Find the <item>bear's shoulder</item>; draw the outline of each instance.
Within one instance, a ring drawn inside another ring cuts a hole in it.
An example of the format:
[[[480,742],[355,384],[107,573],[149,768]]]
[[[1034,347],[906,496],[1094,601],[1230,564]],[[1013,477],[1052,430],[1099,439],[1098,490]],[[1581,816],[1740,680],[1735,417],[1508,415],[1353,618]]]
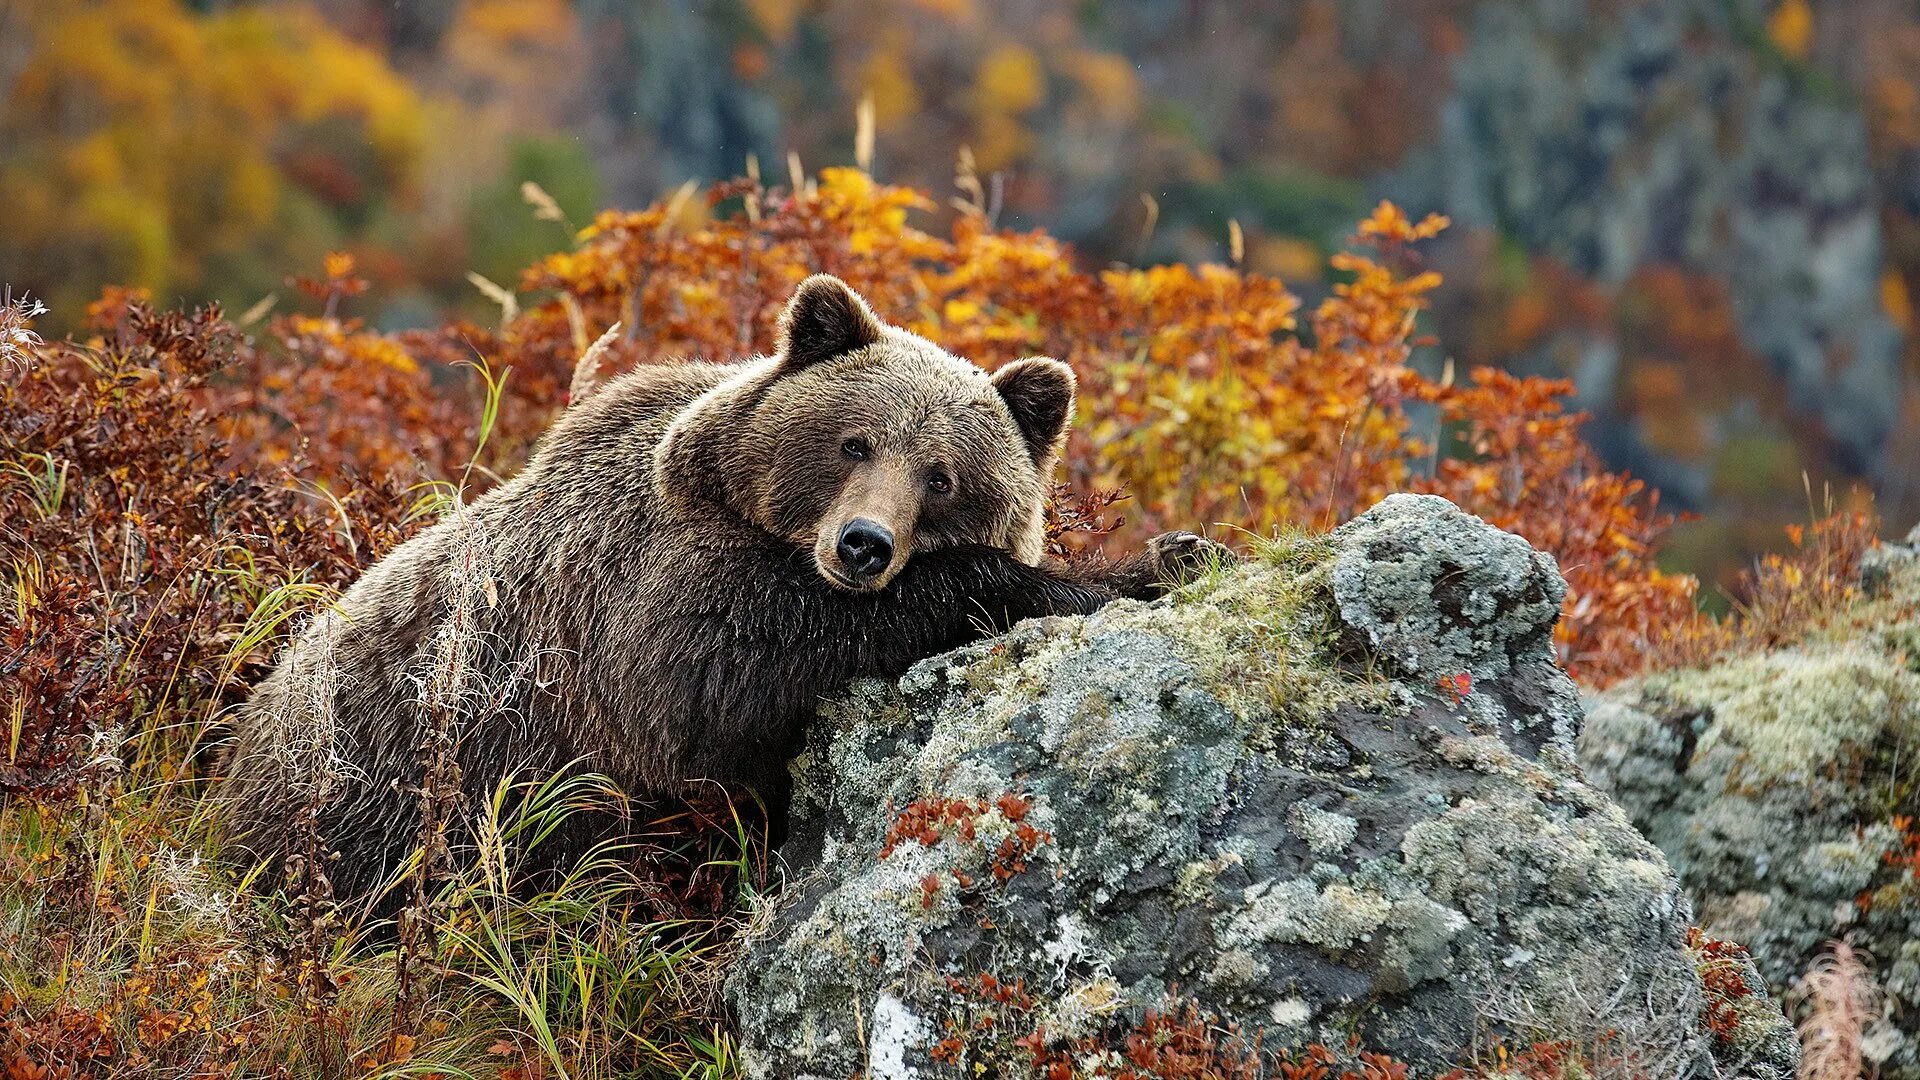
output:
[[[708,391],[743,371],[744,364],[688,362],[641,366],[611,378],[566,410],[544,436],[529,466],[536,471],[551,466],[569,470],[599,459],[634,460],[636,455],[647,457],[675,418]]]
[[[611,378],[567,414],[610,413],[627,422],[664,415],[670,417],[710,390],[747,369],[751,362],[712,363],[708,362],[680,362],[671,364],[643,365]]]

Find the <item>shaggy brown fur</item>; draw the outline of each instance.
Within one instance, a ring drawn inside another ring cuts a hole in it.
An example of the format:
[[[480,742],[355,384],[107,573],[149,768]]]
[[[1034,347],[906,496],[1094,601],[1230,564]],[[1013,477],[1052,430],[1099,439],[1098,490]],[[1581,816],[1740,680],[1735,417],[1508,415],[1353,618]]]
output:
[[[1190,533],[1159,536],[1140,555],[1097,569],[1074,570],[1042,560],[1043,493],[1072,408],[1072,374],[1055,360],[1022,360],[991,376],[909,333],[883,326],[838,279],[815,277],[802,285],[785,313],[780,353],[740,364],[646,367],[610,381],[559,419],[522,473],[391,553],[307,630],[239,713],[227,785],[244,851],[268,859],[285,853],[299,806],[317,800],[321,834],[342,855],[332,870],[336,890],[362,896],[385,879],[415,843],[418,740],[432,701],[455,701],[459,761],[470,800],[483,799],[505,774],[548,775],[579,759],[635,794],[668,794],[699,777],[775,790],[818,697],[857,676],[895,677],[913,662],[1036,615],[1090,612],[1118,596],[1147,597],[1218,549]],[[891,536],[891,554],[872,544],[847,560],[849,526]]]

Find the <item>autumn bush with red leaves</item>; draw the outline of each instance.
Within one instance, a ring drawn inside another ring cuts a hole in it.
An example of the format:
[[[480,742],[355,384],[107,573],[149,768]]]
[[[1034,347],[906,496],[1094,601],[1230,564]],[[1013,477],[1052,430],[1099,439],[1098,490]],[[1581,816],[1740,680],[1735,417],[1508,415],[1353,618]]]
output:
[[[230,435],[250,425],[265,433],[279,415],[270,392],[230,381],[234,370],[265,363],[258,350],[215,312],[157,313],[122,293],[95,305],[97,335],[88,342],[45,345],[0,385],[0,458],[8,478],[0,493],[11,609],[0,631],[13,725],[0,766],[0,792],[70,795],[94,772],[113,768],[128,746],[147,747],[141,736],[195,722],[237,698],[268,657],[267,640],[250,638],[248,625],[269,593],[297,586],[338,590],[399,534],[398,491],[376,477],[327,497],[301,488],[304,443],[284,432],[244,449]]]

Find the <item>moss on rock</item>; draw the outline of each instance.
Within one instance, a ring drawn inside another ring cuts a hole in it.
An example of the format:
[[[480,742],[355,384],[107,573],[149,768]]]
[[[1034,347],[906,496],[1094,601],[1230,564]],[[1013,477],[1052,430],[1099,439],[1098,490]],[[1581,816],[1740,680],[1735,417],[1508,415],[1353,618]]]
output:
[[[1659,672],[1590,700],[1580,753],[1594,782],[1610,792],[1668,857],[1694,901],[1704,929],[1747,946],[1774,989],[1784,992],[1833,938],[1845,938],[1866,955],[1895,1008],[1874,1022],[1862,1046],[1880,1075],[1898,1080],[1920,1080],[1920,889],[1915,856],[1920,850],[1920,689],[1920,653],[1913,638],[1920,623],[1920,531],[1905,545],[1887,544],[1868,559],[1860,598],[1830,621],[1771,651],[1725,657],[1705,668]]]

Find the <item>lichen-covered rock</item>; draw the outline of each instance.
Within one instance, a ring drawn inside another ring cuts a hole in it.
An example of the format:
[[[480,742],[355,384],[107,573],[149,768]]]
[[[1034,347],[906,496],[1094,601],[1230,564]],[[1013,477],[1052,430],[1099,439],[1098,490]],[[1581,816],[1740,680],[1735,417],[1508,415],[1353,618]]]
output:
[[[1540,736],[1570,751],[1581,713],[1572,684],[1556,669],[1550,636],[1567,589],[1552,558],[1518,536],[1488,527],[1437,495],[1393,495],[1337,531],[1330,589],[1340,622],[1359,645],[1390,664],[1401,675],[1428,682],[1463,675],[1482,682],[1512,675],[1509,683],[1547,696],[1525,699],[1510,720],[1521,731],[1546,722]],[[1472,702],[1478,711],[1504,716],[1503,702],[1496,696]]]
[[[1745,944],[1777,991],[1791,986],[1831,939],[1845,938],[1864,954],[1893,1007],[1869,1026],[1861,1049],[1880,1075],[1898,1080],[1920,1079],[1920,798],[1920,531],[1905,545],[1887,545],[1867,557],[1861,601],[1801,640],[1777,650],[1729,657],[1703,669],[1662,672],[1614,689],[1591,703],[1581,749],[1590,777],[1613,794],[1645,834],[1663,849],[1694,900],[1702,925],[1713,934]]]
[[[1088,619],[1049,619],[918,665],[896,686],[865,682],[827,708],[795,770],[793,835],[781,854],[794,881],[755,923],[727,985],[750,1074],[765,1078],[1110,1075],[1129,1039],[1152,1045],[1182,1018],[1219,1053],[1272,1055],[1311,1044],[1387,1052],[1424,1071],[1445,1069],[1501,1036],[1522,1042],[1562,1040],[1636,1058],[1649,1074],[1791,1076],[1797,1055],[1789,1031],[1749,966],[1688,946],[1689,908],[1664,860],[1572,766],[1579,699],[1550,659],[1549,632],[1562,586],[1550,560],[1438,499],[1396,495],[1330,537],[1271,545],[1246,565],[1153,604],[1119,603]]]

